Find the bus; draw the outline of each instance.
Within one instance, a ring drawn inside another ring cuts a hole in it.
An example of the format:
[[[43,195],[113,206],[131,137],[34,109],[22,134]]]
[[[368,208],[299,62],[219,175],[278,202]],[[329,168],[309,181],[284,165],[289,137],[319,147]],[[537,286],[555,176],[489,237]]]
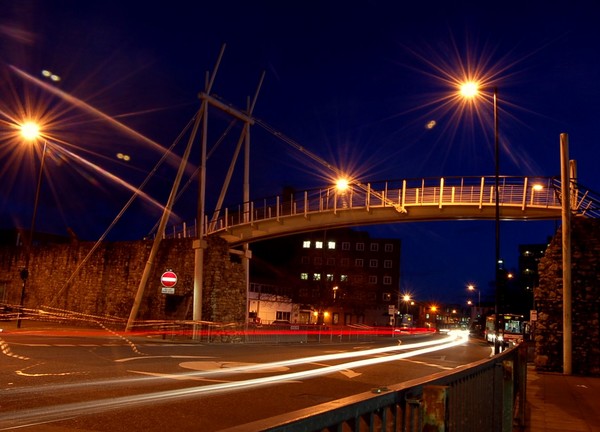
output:
[[[488,316],[486,320],[486,325],[484,334],[487,341],[494,344],[497,336],[500,343],[516,345],[523,340],[526,326],[526,323],[523,315],[507,313],[500,315],[499,324],[499,333],[496,328],[496,315],[494,314]]]

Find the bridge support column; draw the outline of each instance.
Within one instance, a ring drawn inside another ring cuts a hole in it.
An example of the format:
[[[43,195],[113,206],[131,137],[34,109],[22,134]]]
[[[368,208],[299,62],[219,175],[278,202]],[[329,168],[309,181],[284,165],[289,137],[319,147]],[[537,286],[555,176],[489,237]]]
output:
[[[194,274],[193,297],[193,321],[202,321],[202,301],[203,281],[204,259],[204,252],[207,247],[207,242],[203,239],[197,239],[193,241],[194,257]],[[196,339],[197,326],[196,324],[194,327],[194,339]]]

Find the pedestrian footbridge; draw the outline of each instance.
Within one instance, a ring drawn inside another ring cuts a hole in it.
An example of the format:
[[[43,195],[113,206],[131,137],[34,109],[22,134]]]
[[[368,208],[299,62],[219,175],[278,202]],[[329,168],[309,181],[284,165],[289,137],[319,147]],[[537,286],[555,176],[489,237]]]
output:
[[[233,245],[296,233],[341,227],[425,221],[470,220],[496,220],[496,177],[483,177],[452,177],[415,179],[366,183],[352,183],[344,191],[334,186],[247,202],[233,208],[224,208],[205,220],[205,233],[209,236],[219,235]],[[542,177],[503,177],[498,177],[498,211],[500,220],[544,220],[561,219],[561,182],[554,178]],[[571,205],[573,212],[580,215],[596,217],[600,214],[595,201],[589,198],[587,193],[571,187]]]

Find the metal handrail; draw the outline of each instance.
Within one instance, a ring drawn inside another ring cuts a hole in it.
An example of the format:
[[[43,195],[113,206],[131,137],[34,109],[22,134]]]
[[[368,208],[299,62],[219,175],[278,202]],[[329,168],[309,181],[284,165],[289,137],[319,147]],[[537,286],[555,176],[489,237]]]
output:
[[[205,233],[209,235],[223,232],[238,226],[251,225],[266,221],[280,221],[286,217],[301,216],[306,218],[319,213],[338,213],[350,210],[363,209],[368,211],[378,208],[392,208],[399,213],[405,213],[416,207],[436,207],[440,209],[453,206],[474,206],[478,209],[495,206],[495,176],[485,176],[483,177],[459,177],[425,178],[379,181],[350,186],[345,192],[338,192],[335,187],[317,188],[283,196],[271,196],[215,211],[220,216],[204,221]],[[535,177],[501,176],[499,184],[499,206],[518,208],[524,211],[530,209],[561,210],[561,188],[560,181],[554,177]],[[600,217],[600,198],[588,189],[573,182],[571,189],[572,206],[574,214],[586,217]],[[175,229],[165,234],[166,237],[195,237],[197,230],[196,223],[179,230]]]
[[[525,427],[526,374],[527,370],[526,345],[522,344],[490,358],[470,364],[455,371],[445,372],[379,389],[285,414],[226,429],[220,432],[243,432],[340,431],[344,430],[361,431],[393,431],[414,432],[424,430],[448,430],[466,432],[495,431],[510,432],[514,426]]]

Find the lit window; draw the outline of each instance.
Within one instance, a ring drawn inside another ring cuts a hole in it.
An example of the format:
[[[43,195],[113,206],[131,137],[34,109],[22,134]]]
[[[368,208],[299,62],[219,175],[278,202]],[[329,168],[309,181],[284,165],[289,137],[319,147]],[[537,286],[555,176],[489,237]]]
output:
[[[355,259],[355,267],[363,267],[364,263],[364,260],[362,259]]]
[[[304,242],[303,240],[303,248],[310,248],[311,246],[311,242],[309,240],[305,240]]]
[[[392,277],[390,276],[384,276],[383,279],[383,284],[386,285],[391,285],[392,283]]]
[[[357,243],[356,246],[356,250],[359,251],[364,251],[364,243]]]
[[[370,246],[370,251],[375,252],[377,252],[379,249],[379,244],[375,243],[371,243]]]
[[[328,244],[328,249],[335,249],[336,247],[336,242],[334,241],[329,241]]]
[[[344,274],[340,275],[340,281],[343,282],[347,282],[348,280],[348,276],[349,275]]]
[[[329,281],[334,281],[334,275],[332,274],[326,274],[326,280]]]
[[[321,241],[316,241],[315,244],[315,248],[320,249],[324,248],[323,247],[323,242]]]
[[[308,273],[301,273],[301,280],[308,280]]]
[[[321,274],[319,273],[314,273],[313,276],[313,280],[316,281],[320,281],[321,279]]]

